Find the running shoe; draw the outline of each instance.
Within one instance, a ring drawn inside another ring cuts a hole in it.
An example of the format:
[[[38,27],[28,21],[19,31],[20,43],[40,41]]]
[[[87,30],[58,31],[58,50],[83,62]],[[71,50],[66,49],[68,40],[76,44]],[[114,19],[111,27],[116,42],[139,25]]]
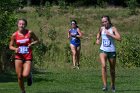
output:
[[[80,69],[78,65],[77,68],[78,69]]]
[[[27,93],[24,91],[20,92],[23,93]]]
[[[76,66],[71,67],[74,69],[76,69]]]
[[[32,78],[32,73],[30,73],[30,75],[27,80],[27,85],[30,86],[31,86],[33,81]]]
[[[102,89],[103,91],[107,91],[109,89],[107,87],[103,87]]]
[[[113,93],[115,93],[115,86],[111,86],[113,87],[111,89]]]
[[[78,69],[80,69],[80,65],[78,63],[77,68]]]

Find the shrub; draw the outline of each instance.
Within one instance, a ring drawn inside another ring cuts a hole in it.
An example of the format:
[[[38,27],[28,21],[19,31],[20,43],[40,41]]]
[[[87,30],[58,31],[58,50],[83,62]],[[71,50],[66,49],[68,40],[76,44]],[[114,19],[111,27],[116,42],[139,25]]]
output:
[[[138,37],[138,35],[130,33],[131,34],[127,34],[122,37],[123,38],[122,43],[121,41],[118,51],[119,49],[118,54],[118,58],[123,67],[140,67],[140,62],[139,64],[140,60],[140,54],[139,56],[140,52],[140,45],[139,47],[140,43],[140,37]]]
[[[49,60],[49,61],[53,62],[51,61],[55,62],[56,60],[56,56],[60,56],[58,55],[59,51],[59,48],[58,48],[56,40],[57,36],[57,32],[54,27],[53,28],[49,28],[48,33],[47,34],[50,41],[51,42],[47,42],[49,43],[48,46],[48,51],[47,49],[48,55],[47,56]]]
[[[47,1],[45,4],[45,15],[48,20],[52,15],[51,14],[51,6],[50,2]]]
[[[65,57],[64,62],[69,63],[72,61],[71,55],[71,51],[69,43],[68,43],[66,45],[65,43],[64,49],[65,50],[64,53],[65,51],[64,56]]]
[[[44,16],[44,11],[42,6],[38,6],[40,7],[36,7],[36,12],[40,18],[41,17]]]
[[[53,41],[56,40],[56,34],[57,36],[56,31],[54,28],[52,28],[50,29],[49,30],[47,34],[48,34],[48,38]]]
[[[133,15],[137,14],[137,10],[136,9],[138,5],[137,1],[135,0],[129,0],[127,3],[127,5],[130,11],[130,14]]]
[[[65,0],[58,0],[58,4],[61,10],[62,9],[67,9],[67,4]]]
[[[97,0],[97,6],[104,8],[107,6],[107,2],[104,0]]]
[[[11,33],[13,33],[16,21],[16,18],[17,20],[15,13],[14,15],[14,11],[18,8],[18,4],[16,0],[1,0],[0,7],[0,36],[1,34],[0,38],[1,42],[0,40],[0,59],[1,57],[0,65],[0,69],[1,71],[4,70],[2,71],[6,70],[6,67],[9,67],[5,65],[5,62],[9,62],[9,59],[11,58],[6,58],[11,56],[8,56],[12,54],[10,53],[8,47],[9,43],[9,39],[11,35]]]
[[[34,59],[33,60],[35,67],[43,67],[44,63],[45,62],[43,58],[44,58],[44,56],[47,50],[47,45],[43,43],[43,40],[40,40],[39,44],[34,47],[33,49],[33,53]]]
[[[40,36],[40,39],[39,44],[33,47],[33,55],[34,59],[33,60],[35,67],[32,69],[38,68],[38,67],[42,68],[45,62],[44,57],[47,51],[47,47],[48,49],[47,45],[43,42],[43,33],[44,35],[43,31],[40,20],[38,23],[38,24],[40,28],[39,32]]]

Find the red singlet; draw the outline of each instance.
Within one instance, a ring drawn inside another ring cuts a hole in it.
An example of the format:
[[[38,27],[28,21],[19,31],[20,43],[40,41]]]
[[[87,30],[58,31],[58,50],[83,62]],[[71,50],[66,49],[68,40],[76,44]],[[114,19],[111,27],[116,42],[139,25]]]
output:
[[[15,33],[15,38],[16,44],[19,49],[18,48],[18,53],[16,53],[15,57],[16,59],[27,60],[32,60],[32,49],[29,47],[28,46],[31,42],[31,38],[29,30],[26,30],[27,32],[24,36],[19,34],[19,33],[17,30]]]

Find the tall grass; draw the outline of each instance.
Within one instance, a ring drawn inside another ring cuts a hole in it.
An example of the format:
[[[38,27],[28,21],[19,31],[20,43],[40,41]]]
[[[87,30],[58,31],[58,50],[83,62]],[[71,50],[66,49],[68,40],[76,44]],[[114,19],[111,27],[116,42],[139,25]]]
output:
[[[43,10],[38,11],[34,8],[29,7],[24,9],[28,12],[24,13],[22,13],[16,14],[21,17],[26,17],[29,22],[29,23],[28,27],[36,33],[38,37],[43,39],[43,43],[46,44],[47,50],[45,54],[44,53],[43,62],[42,63],[44,67],[54,67],[56,66],[62,68],[68,65],[71,65],[71,55],[69,47],[69,41],[67,38],[67,32],[70,27],[71,27],[70,22],[70,20],[74,19],[77,20],[79,26],[81,30],[84,34],[82,39],[80,40],[82,41],[81,58],[80,62],[82,67],[88,67],[86,68],[93,67],[98,68],[99,56],[98,58],[99,52],[98,54],[99,46],[95,44],[96,34],[97,33],[100,26],[101,16],[105,15],[109,15],[111,18],[112,22],[118,29],[123,37],[129,33],[134,32],[130,35],[140,34],[139,29],[140,29],[139,24],[140,26],[140,15],[130,15],[128,9],[120,8],[96,8],[92,7],[86,8],[75,8],[71,6],[66,9],[60,8],[58,7],[60,6],[49,6],[49,10],[48,15],[52,15],[51,16],[46,18],[46,8],[42,7]],[[53,31],[57,32],[56,33],[55,40],[52,41],[49,37],[49,33]],[[120,46],[120,42],[116,42],[116,46]],[[121,47],[118,47],[117,51],[121,51]],[[136,42],[135,46],[140,46]],[[40,28],[42,28],[42,32],[40,32]],[[118,65],[120,61],[121,60],[118,60]],[[140,35],[136,37],[140,38]],[[41,54],[36,54],[39,55]],[[122,60],[125,61],[127,60]]]

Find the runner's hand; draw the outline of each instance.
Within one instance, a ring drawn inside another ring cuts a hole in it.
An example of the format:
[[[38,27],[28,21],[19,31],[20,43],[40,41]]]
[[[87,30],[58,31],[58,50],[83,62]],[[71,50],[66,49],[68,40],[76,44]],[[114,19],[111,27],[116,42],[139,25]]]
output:
[[[19,48],[16,48],[15,51],[15,53],[18,53],[19,52]]]
[[[28,47],[31,47],[32,45],[33,44],[29,44]]]
[[[100,44],[100,40],[98,38],[96,41],[96,44],[100,45],[98,44]]]
[[[111,36],[111,33],[106,30],[105,31],[106,35]]]

